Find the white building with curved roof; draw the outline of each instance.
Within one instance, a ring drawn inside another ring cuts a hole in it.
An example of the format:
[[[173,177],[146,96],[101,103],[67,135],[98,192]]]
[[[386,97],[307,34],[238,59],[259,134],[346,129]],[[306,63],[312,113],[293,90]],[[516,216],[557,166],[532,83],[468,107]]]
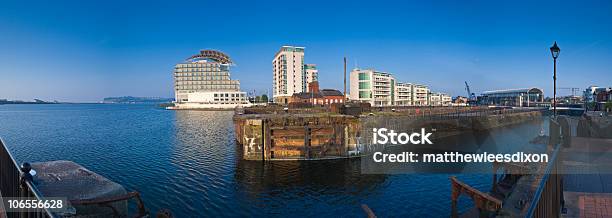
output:
[[[211,50],[201,50],[199,54],[194,55],[187,59],[182,63],[175,65],[173,72],[174,76],[175,106],[169,109],[232,109],[239,106],[250,106],[245,92],[240,91],[240,84],[238,80],[232,80],[230,77],[230,67],[232,63],[231,59],[225,54],[219,51]]]
[[[481,103],[487,105],[508,106],[527,107],[537,105],[533,103],[541,103],[544,99],[543,90],[535,87],[530,88],[510,89],[500,90],[488,91],[482,92]]]

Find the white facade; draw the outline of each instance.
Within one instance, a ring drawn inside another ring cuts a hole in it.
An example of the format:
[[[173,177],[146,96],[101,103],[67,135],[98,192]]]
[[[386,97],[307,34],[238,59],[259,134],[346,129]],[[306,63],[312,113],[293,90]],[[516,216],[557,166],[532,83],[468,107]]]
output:
[[[448,106],[452,105],[452,97],[449,95],[445,93],[441,93],[441,97],[442,105],[444,106]]]
[[[443,106],[451,105],[452,100],[449,94],[439,93],[431,94],[429,87],[425,85],[399,82],[391,74],[370,69],[360,69],[356,68],[351,71],[349,89],[350,87],[349,99],[360,102],[369,103],[373,106],[426,106],[430,105]]]
[[[231,63],[228,56],[220,52],[211,50],[202,50],[200,54],[193,56],[182,63],[175,65],[173,73],[174,74],[175,96],[175,106],[169,109],[218,108],[234,108],[238,106],[250,106],[245,92],[240,92],[239,80],[231,80],[229,71]]]
[[[588,86],[583,93],[583,97],[585,102],[594,102],[596,98],[595,97],[594,95],[596,90],[600,87],[596,86]]]
[[[356,100],[362,102],[369,103],[373,106],[390,106],[394,105],[395,89],[395,80],[389,73],[381,72],[369,69],[365,70],[359,69],[353,69],[350,74],[350,90],[349,99]]]
[[[429,102],[431,106],[440,106],[442,105],[441,98],[440,94],[436,93],[431,93],[429,96]]]
[[[415,84],[411,87],[413,87],[413,97],[412,99],[413,105],[420,106],[424,106],[429,105],[429,100],[428,96],[430,92],[429,87],[425,85],[418,84]]]
[[[315,81],[318,81],[318,72],[317,68],[315,64],[305,64],[304,67],[306,82],[306,92],[311,92],[311,90],[309,90],[308,84]]]
[[[452,99],[451,99],[450,95],[443,93],[430,93],[429,98],[429,105],[434,106],[450,106],[451,104]]]
[[[273,96],[274,102],[281,103],[288,103],[288,99],[295,93],[306,92],[307,86],[306,75],[304,69],[304,47],[282,46],[280,50],[276,54],[272,62],[273,68]]]
[[[409,83],[402,83],[398,82],[395,87],[395,105],[400,106],[411,106],[412,104],[412,89],[413,85]]]

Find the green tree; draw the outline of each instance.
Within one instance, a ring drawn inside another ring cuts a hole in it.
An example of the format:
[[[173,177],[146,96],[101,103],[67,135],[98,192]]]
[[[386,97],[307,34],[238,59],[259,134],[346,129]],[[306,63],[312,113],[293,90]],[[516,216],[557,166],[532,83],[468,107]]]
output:
[[[587,102],[586,108],[587,106],[587,110],[594,110],[596,106],[597,103],[595,102],[589,102],[588,104]]]
[[[607,101],[604,106],[606,111],[608,111],[612,110],[612,101]]]
[[[265,94],[264,93],[261,97],[261,101],[264,102],[268,102],[268,96]]]

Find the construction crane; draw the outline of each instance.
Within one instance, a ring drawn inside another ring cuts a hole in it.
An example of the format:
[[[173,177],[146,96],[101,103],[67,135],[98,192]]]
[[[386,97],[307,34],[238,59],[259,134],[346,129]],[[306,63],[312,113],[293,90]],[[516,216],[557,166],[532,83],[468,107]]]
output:
[[[569,87],[559,87],[556,89],[561,90],[570,90],[571,92],[571,96],[569,96],[569,100],[567,102],[571,104],[575,104],[581,101],[580,97],[575,94],[581,90],[579,88]],[[559,98],[558,96],[557,98]]]
[[[476,102],[476,97],[474,93],[472,93],[468,84],[466,80],[465,82],[466,90],[468,95],[467,96],[468,100],[472,102]]]
[[[565,87],[560,87],[562,88],[558,88],[556,89],[566,90],[570,90],[572,94],[572,96],[576,96],[576,93],[580,91],[580,88],[576,88],[570,87],[571,88]]]

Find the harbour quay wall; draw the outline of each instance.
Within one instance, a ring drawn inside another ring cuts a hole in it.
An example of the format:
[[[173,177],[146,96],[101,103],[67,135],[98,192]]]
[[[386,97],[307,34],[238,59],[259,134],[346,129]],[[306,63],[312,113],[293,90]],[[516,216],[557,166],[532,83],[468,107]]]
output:
[[[520,123],[541,118],[541,111],[535,110],[507,110],[497,111],[454,113],[409,114],[396,112],[365,113],[360,116],[352,116],[318,111],[294,113],[287,112],[283,113],[235,114],[233,119],[235,130],[235,139],[245,160],[317,160],[358,157],[368,153],[366,145],[372,141],[372,129],[382,127],[395,130],[397,132],[417,132],[422,128],[435,131],[431,138],[432,140],[460,134],[469,131],[481,131]]]
[[[280,115],[239,115],[234,117],[234,123],[235,127],[237,144],[241,145],[243,158],[249,160],[304,160],[338,158],[347,157],[349,147],[347,145],[356,143],[350,141],[351,136],[350,132],[354,134],[359,127],[359,118],[351,116],[341,115],[306,114],[290,114]]]

